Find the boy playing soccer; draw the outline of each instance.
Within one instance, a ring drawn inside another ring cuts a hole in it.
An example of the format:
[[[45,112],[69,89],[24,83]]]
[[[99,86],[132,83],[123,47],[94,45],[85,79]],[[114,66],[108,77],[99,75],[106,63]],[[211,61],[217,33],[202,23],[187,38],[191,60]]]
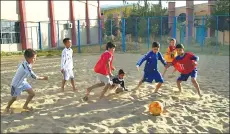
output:
[[[197,81],[196,80],[197,74],[197,70],[196,65],[197,67],[197,62],[199,59],[199,57],[194,55],[193,53],[189,52],[184,52],[184,48],[183,44],[178,44],[177,43],[176,48],[178,55],[173,61],[172,63],[175,68],[181,73],[180,77],[177,80],[177,85],[180,93],[181,91],[181,82],[183,81],[187,81],[187,80],[191,75],[191,79],[194,86],[197,90],[199,97],[201,97],[201,95],[199,85]]]
[[[62,81],[61,91],[64,91],[64,88],[66,81],[70,79],[71,80],[71,84],[73,88],[73,91],[77,91],[76,90],[74,82],[73,64],[73,50],[71,48],[71,42],[70,38],[66,38],[62,40],[64,41],[63,42],[65,46],[65,47],[62,52],[61,63],[61,73],[62,73],[64,77]]]
[[[48,80],[48,77],[40,77],[35,74],[32,70],[32,64],[34,64],[36,60],[36,55],[37,57],[36,51],[35,51],[32,49],[26,49],[24,53],[25,61],[23,61],[23,63],[19,65],[19,68],[18,68],[14,77],[11,84],[11,93],[12,99],[9,101],[7,106],[5,110],[7,112],[9,112],[10,108],[10,107],[17,98],[18,95],[19,97],[22,91],[26,91],[29,95],[23,107],[23,109],[29,110],[33,110],[32,106],[30,109],[28,106],[29,103],[35,95],[34,91],[32,89],[31,85],[28,83],[26,78],[30,76],[31,77],[34,79],[39,80]]]
[[[111,77],[113,76],[112,73],[115,69],[112,64],[113,62],[113,57],[115,49],[116,46],[113,43],[109,42],[108,42],[106,46],[106,50],[101,56],[99,60],[96,64],[94,68],[94,70],[98,75],[98,77],[100,81],[100,83],[98,83],[88,88],[87,87],[86,96],[82,99],[85,101],[89,100],[88,99],[89,93],[90,93],[92,89],[100,87],[105,86],[101,94],[100,99],[101,99],[112,84]]]
[[[160,52],[159,53],[160,44],[157,42],[153,42],[152,47],[152,51],[149,52],[145,55],[138,61],[136,65],[138,70],[139,70],[139,65],[140,67],[145,60],[146,62],[144,70],[144,75],[142,79],[139,83],[137,87],[135,88],[138,89],[140,87],[143,82],[147,82],[152,83],[152,82],[155,78],[155,82],[157,82],[158,83],[154,91],[156,93],[161,86],[164,81],[162,77],[162,76],[158,70],[157,64],[159,59],[165,67],[168,67],[166,62],[163,58]]]
[[[121,69],[118,71],[118,75],[112,79],[113,83],[114,84],[110,87],[112,88],[116,88],[116,93],[123,92],[124,91],[128,91],[128,89],[126,89],[124,81],[125,72]]]
[[[177,55],[176,48],[175,43],[176,45],[176,39],[172,38],[170,40],[170,44],[168,48],[167,47],[167,51],[165,55],[164,54],[164,59],[165,59],[169,67],[171,65],[173,60]],[[164,77],[165,74],[167,70],[167,68],[165,68],[163,73],[162,76]],[[176,71],[175,67],[174,70],[172,74],[174,74]]]

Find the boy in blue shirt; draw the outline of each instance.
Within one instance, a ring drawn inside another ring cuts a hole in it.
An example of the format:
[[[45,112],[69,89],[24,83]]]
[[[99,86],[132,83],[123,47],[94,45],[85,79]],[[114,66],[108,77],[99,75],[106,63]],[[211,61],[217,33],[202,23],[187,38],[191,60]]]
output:
[[[166,62],[162,56],[163,55],[159,52],[160,44],[159,42],[153,42],[152,47],[152,51],[150,51],[146,54],[138,61],[136,65],[138,70],[139,70],[139,68],[145,60],[146,62],[144,70],[144,75],[142,79],[139,83],[137,87],[135,88],[138,89],[140,87],[143,82],[147,82],[152,83],[152,82],[154,79],[156,83],[158,83],[154,91],[155,94],[161,86],[164,81],[162,76],[158,69],[157,64],[158,66],[158,60],[160,60],[165,67],[168,68],[168,66]]]

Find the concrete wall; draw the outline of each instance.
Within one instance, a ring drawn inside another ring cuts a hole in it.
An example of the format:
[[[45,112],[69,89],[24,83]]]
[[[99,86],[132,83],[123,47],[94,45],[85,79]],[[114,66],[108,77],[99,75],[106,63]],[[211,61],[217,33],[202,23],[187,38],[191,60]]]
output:
[[[51,43],[50,38],[50,33],[49,12],[49,8],[48,1],[25,1],[27,25],[28,41],[31,46],[35,49],[39,49],[38,28],[38,22],[40,21],[41,26],[42,46],[43,49],[48,49]],[[59,32],[59,38],[57,38],[57,43],[61,46],[65,46],[62,42],[63,38],[67,37],[71,37],[71,29],[65,29],[65,25],[70,21],[70,1],[54,1],[54,17],[56,21],[57,19],[59,24],[56,23],[57,37]],[[75,18],[76,20],[80,19],[80,30],[81,44],[83,45],[87,44],[86,31],[86,27],[85,4],[86,0],[82,0],[78,1],[74,1],[74,6]],[[20,21],[19,6],[18,1],[1,1],[1,19]],[[88,1],[89,12],[90,24],[90,28],[91,44],[98,44],[98,34],[97,17],[98,19],[97,12],[97,1]],[[1,51],[21,51],[21,44],[1,44]],[[75,30],[77,31],[77,26]],[[77,25],[77,21],[76,24]],[[58,30],[59,27],[59,31]]]

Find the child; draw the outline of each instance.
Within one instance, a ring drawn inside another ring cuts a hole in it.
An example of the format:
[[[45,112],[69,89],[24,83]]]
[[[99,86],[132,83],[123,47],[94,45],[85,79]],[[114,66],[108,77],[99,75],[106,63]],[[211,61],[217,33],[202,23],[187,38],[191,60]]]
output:
[[[71,80],[72,88],[73,86],[73,91],[77,91],[76,90],[74,82],[73,64],[73,50],[71,48],[71,42],[70,38],[66,38],[62,40],[64,41],[63,42],[65,46],[65,47],[62,52],[61,63],[61,73],[62,73],[64,77],[62,81],[61,91],[64,91],[64,88],[66,81],[70,79]]]
[[[188,77],[191,76],[191,79],[194,86],[197,90],[199,97],[201,97],[200,90],[198,83],[196,80],[197,74],[197,70],[196,65],[197,67],[197,62],[199,59],[199,57],[194,55],[193,53],[188,52],[184,52],[184,48],[183,44],[178,44],[177,43],[176,48],[178,55],[173,61],[172,63],[175,68],[181,73],[180,77],[177,80],[177,85],[180,93],[181,91],[181,82],[183,81],[187,81]]]
[[[171,65],[173,60],[177,55],[176,48],[175,43],[176,45],[176,39],[172,38],[170,40],[170,44],[168,48],[167,47],[167,51],[165,55],[164,56],[165,59],[169,67]],[[165,74],[167,70],[167,69],[166,67],[162,75],[164,77]],[[174,70],[172,74],[174,74],[176,71],[175,67]]]
[[[144,75],[142,79],[139,83],[137,87],[135,88],[139,88],[143,82],[147,82],[152,83],[152,82],[155,78],[155,82],[157,82],[158,83],[156,87],[154,92],[156,93],[161,86],[164,81],[162,77],[162,76],[158,70],[157,66],[158,62],[159,59],[165,67],[168,67],[165,60],[163,58],[160,52],[159,53],[160,44],[157,42],[153,42],[152,47],[152,51],[149,52],[145,55],[138,61],[136,65],[139,71],[139,67],[145,60],[146,62],[144,70]]]
[[[94,70],[98,75],[98,77],[100,81],[100,83],[98,83],[88,88],[87,87],[86,96],[82,99],[85,101],[89,100],[88,99],[89,93],[90,93],[92,89],[100,87],[105,86],[101,94],[100,99],[104,96],[105,93],[109,88],[112,84],[111,77],[113,76],[112,73],[115,69],[112,64],[113,62],[115,47],[116,47],[113,43],[109,42],[108,42],[106,46],[106,50],[101,56],[99,60],[96,64],[94,68]]]
[[[113,83],[114,84],[110,87],[113,88],[115,87],[116,89],[116,93],[123,92],[124,91],[128,91],[125,87],[124,79],[125,73],[121,68],[118,72],[118,75],[112,79]]]
[[[22,91],[26,91],[29,95],[23,107],[23,109],[29,110],[33,110],[33,108],[31,106],[29,109],[28,105],[29,103],[35,95],[34,91],[32,89],[31,85],[27,82],[26,78],[29,76],[30,76],[34,79],[39,80],[48,80],[48,77],[40,77],[35,74],[32,70],[32,64],[34,64],[36,60],[36,55],[37,57],[36,51],[35,51],[32,49],[26,49],[24,53],[25,61],[23,61],[23,63],[19,65],[19,68],[18,68],[14,77],[11,84],[11,93],[12,99],[9,101],[7,106],[5,110],[7,112],[9,112],[10,108],[13,103],[21,93]]]

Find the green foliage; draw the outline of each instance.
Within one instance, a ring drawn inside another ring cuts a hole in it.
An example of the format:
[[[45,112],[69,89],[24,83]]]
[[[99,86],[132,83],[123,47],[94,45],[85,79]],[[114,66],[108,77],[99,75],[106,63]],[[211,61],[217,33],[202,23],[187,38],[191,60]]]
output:
[[[215,4],[214,8],[212,12],[212,16],[208,18],[208,22],[207,26],[213,29],[221,31],[228,30],[229,32],[229,25],[230,21],[229,12],[229,1],[221,0],[217,0],[215,3]],[[222,16],[225,15],[227,16]],[[217,24],[218,21],[218,26]]]

